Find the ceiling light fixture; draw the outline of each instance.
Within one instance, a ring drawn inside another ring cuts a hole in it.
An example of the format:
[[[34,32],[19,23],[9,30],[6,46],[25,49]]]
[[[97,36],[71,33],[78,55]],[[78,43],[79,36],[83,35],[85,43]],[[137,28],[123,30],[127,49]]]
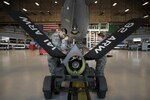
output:
[[[148,4],[150,2],[146,2],[142,4],[144,6]]]
[[[27,12],[27,9],[23,8],[22,10],[26,12]]]
[[[146,15],[142,18],[148,18],[149,16],[150,15]]]
[[[70,9],[68,5],[67,8],[68,11]]]
[[[113,3],[113,6],[116,6],[117,4],[118,3]]]
[[[7,4],[5,5],[9,5],[11,4],[6,1],[3,1],[3,3]]]
[[[97,4],[99,2],[97,0],[93,3]]]
[[[55,5],[56,4],[59,2],[55,1]]]
[[[50,11],[48,11],[46,12],[50,15],[52,15]]]
[[[128,12],[129,10],[130,9],[126,9],[125,12]]]
[[[39,6],[39,3],[35,2],[35,5]]]

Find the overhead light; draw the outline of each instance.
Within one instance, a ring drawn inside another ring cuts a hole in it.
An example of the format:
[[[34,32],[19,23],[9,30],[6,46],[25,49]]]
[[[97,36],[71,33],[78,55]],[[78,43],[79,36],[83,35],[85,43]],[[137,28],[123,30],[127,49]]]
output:
[[[56,4],[59,2],[55,1],[55,5]]]
[[[50,15],[52,15],[50,11],[48,11],[46,12]]]
[[[113,6],[116,6],[117,4],[118,3],[113,3]]]
[[[26,12],[27,12],[27,9],[23,8],[22,10]]]
[[[146,15],[142,18],[148,18],[149,16],[150,15]]]
[[[150,2],[146,2],[142,4],[144,6],[148,4]]]
[[[35,2],[35,5],[39,6],[39,3]]]
[[[97,0],[93,3],[97,4],[99,2]]]
[[[4,1],[2,2],[8,5],[9,5],[11,4],[6,1]]]
[[[133,38],[133,41],[135,42],[139,42],[143,39],[139,38]]]
[[[125,12],[128,12],[129,10],[130,9],[126,9]]]
[[[70,9],[68,5],[67,8],[68,11]]]

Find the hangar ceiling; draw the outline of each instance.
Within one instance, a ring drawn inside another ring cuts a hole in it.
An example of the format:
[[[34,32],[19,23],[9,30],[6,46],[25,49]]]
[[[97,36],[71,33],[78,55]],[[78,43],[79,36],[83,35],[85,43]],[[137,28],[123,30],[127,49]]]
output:
[[[115,23],[120,22],[124,22],[132,18],[142,18],[144,17],[148,19],[150,23],[150,0],[86,0],[86,2],[89,6],[90,23],[105,22],[111,22]],[[10,18],[4,11],[4,10],[8,9],[12,9],[21,11],[27,14],[31,19],[33,21],[37,23],[44,23],[53,22],[60,23],[60,16],[61,8],[63,0],[1,0],[0,5],[0,23],[14,23],[13,19]]]

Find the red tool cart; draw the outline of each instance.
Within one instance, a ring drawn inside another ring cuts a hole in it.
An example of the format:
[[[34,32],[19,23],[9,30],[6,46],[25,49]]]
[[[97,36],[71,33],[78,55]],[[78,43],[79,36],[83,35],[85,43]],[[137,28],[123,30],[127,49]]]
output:
[[[39,52],[40,55],[47,54],[47,53],[42,47],[41,49],[40,47]]]
[[[35,50],[36,48],[35,44],[30,44],[29,47],[30,50]]]

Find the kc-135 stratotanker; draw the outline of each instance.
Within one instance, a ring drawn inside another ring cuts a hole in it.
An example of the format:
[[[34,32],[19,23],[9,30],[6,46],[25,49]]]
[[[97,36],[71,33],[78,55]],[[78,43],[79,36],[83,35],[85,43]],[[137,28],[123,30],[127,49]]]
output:
[[[97,92],[97,96],[100,98],[105,98],[106,93],[108,89],[107,84],[105,77],[106,76],[98,76],[95,74],[95,70],[86,63],[87,60],[93,60],[102,58],[104,56],[118,44],[126,38],[146,22],[144,19],[140,18],[135,18],[128,21],[115,32],[106,38],[91,50],[86,53],[84,56],[79,49],[75,43],[74,45],[67,55],[65,54],[55,47],[49,38],[39,29],[37,27],[25,14],[19,11],[16,11],[12,10],[14,11],[9,11],[9,15],[38,43],[41,47],[45,49],[46,52],[50,55],[58,58],[63,59],[62,63],[57,67],[54,70],[54,74],[50,76],[46,76],[43,83],[43,91],[45,99],[51,99],[52,97],[52,93],[58,93],[62,91],[73,91],[73,87],[63,87],[61,86],[62,82],[66,81],[69,83],[77,82],[77,81],[85,83],[85,89],[89,91],[90,90]],[[61,0],[63,1],[62,5],[61,16],[61,28],[63,28],[67,29],[70,38],[73,39],[83,40],[88,30],[89,21],[88,8],[88,4],[86,0]],[[80,88],[79,90],[76,91],[80,91]]]

